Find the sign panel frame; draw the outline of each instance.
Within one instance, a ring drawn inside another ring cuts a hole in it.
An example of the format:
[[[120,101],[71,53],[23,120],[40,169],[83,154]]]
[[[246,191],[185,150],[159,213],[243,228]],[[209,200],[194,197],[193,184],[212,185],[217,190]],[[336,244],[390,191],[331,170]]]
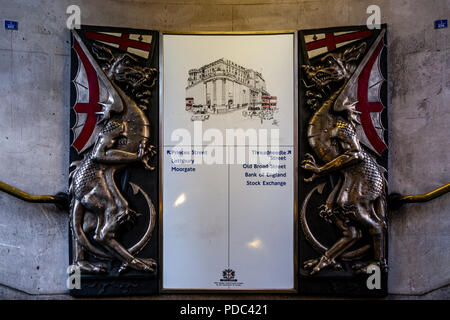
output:
[[[162,266],[159,271],[159,292],[164,293],[224,293],[228,294],[239,293],[298,293],[298,234],[297,204],[298,192],[298,167],[297,146],[298,142],[297,135],[298,130],[297,126],[298,110],[298,42],[296,30],[284,30],[280,31],[244,32],[195,32],[173,31],[160,31],[159,47],[160,63],[159,68],[160,72],[159,85],[159,119],[160,139],[159,143],[161,147],[159,154],[160,159],[159,176],[160,174],[159,197],[159,260]],[[165,261],[164,260],[164,224],[163,213],[164,167],[164,97],[164,77],[165,73],[164,62],[164,43],[163,39],[165,35],[196,35],[205,36],[209,35],[220,36],[269,35],[282,35],[285,34],[291,34],[293,39],[293,64],[294,70],[292,71],[293,79],[293,99],[292,130],[293,134],[292,141],[293,162],[292,165],[292,177],[288,177],[292,182],[293,193],[292,198],[295,202],[292,204],[293,214],[292,213],[293,223],[292,236],[293,242],[292,263],[293,277],[292,288],[284,289],[235,289],[209,288],[205,289],[191,288],[165,288],[163,282]]]

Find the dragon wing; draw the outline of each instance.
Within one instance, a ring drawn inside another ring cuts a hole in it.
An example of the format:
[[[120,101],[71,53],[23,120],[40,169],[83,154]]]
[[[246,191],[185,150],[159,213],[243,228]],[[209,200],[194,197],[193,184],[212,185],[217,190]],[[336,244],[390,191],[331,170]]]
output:
[[[78,69],[75,77],[73,80],[77,94],[75,104],[73,108],[76,116],[75,124],[72,128],[74,135],[73,146],[79,154],[82,153],[94,144],[96,137],[101,129],[100,123],[110,118],[111,112],[119,113],[123,111],[123,103],[119,94],[113,85],[89,51],[75,30],[73,30],[73,48],[77,54],[78,62]]]
[[[380,58],[384,45],[383,38],[386,30],[382,30],[377,37],[338,97],[335,103],[335,108],[338,108],[349,101],[357,101],[356,107],[356,111],[360,112],[360,119],[361,123],[356,125],[357,134],[360,142],[380,156],[387,147],[384,138],[385,129],[382,124],[381,114],[384,109],[380,96],[381,86],[385,80],[380,69]]]

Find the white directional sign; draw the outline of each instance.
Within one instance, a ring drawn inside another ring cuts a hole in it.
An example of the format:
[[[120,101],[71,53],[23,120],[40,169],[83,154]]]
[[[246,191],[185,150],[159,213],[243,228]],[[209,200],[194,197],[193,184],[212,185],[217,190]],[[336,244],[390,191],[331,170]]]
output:
[[[162,39],[162,99],[161,104],[162,129],[161,174],[162,194],[162,289],[171,290],[294,290],[294,265],[295,140],[296,105],[295,90],[294,32],[277,34],[247,34],[209,35],[163,34]]]

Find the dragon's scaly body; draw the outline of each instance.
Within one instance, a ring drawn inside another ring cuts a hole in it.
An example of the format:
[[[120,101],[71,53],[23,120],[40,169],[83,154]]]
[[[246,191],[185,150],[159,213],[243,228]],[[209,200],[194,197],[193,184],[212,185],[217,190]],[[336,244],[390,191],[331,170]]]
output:
[[[333,108],[335,101],[341,90],[338,90],[314,113],[309,122],[307,131],[308,141],[318,158],[325,163],[329,163],[340,155],[342,151],[337,141],[357,139],[356,129],[352,123],[341,116],[337,115],[333,112]],[[357,193],[361,201],[371,201],[375,200],[383,194],[384,184],[383,174],[382,170],[375,160],[365,149],[361,148],[360,153],[360,161],[352,165],[345,167],[339,170],[343,174],[344,184],[349,188],[348,193]]]

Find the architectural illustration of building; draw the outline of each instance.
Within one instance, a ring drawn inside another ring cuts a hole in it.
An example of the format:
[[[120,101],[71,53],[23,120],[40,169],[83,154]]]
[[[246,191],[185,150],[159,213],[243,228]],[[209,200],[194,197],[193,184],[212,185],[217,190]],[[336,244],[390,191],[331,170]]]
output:
[[[266,89],[266,83],[261,73],[251,69],[248,69],[229,60],[222,58],[197,69],[193,69],[189,70],[189,76],[187,81],[186,94],[186,101],[190,101],[193,106],[202,106],[207,107],[209,111],[216,112],[225,111],[231,109],[254,106],[262,103],[262,97],[270,95]]]

